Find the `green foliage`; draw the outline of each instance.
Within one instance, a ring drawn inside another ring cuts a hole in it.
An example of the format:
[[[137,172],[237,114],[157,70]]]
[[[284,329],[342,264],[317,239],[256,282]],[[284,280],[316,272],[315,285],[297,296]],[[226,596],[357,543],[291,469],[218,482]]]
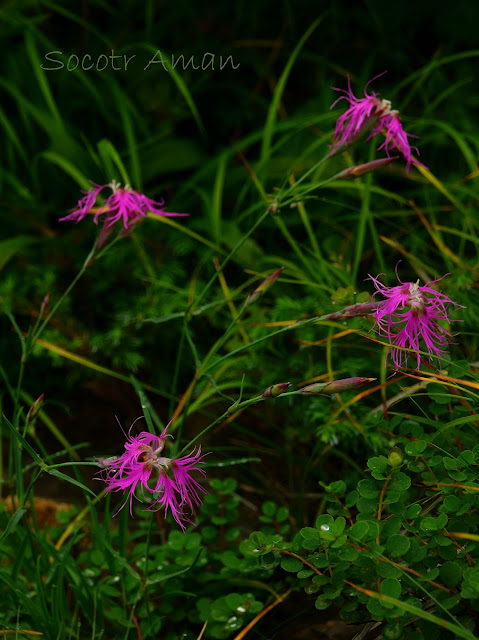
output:
[[[341,618],[350,624],[373,620],[388,622],[382,631],[385,637],[403,637],[410,610],[402,605],[405,601],[420,609],[429,601],[435,604],[436,624],[464,638],[473,638],[470,632],[471,610],[478,612],[479,582],[475,566],[479,556],[477,544],[479,493],[477,466],[479,459],[479,447],[457,451],[453,442],[449,442],[435,430],[426,430],[409,419],[395,419],[395,453],[404,449],[401,465],[394,464],[384,456],[371,457],[367,462],[370,477],[361,480],[347,493],[346,484],[341,480],[326,487],[327,513],[318,516],[314,527],[302,527],[297,536],[276,546],[258,531],[249,537],[261,554],[261,566],[279,564],[284,571],[296,574],[296,583],[308,594],[317,593],[316,608],[325,609],[334,604],[339,607]],[[382,595],[395,600],[394,606]]]
[[[85,520],[71,520],[77,513],[59,512],[57,523],[46,532],[36,527],[29,531],[18,527],[19,520],[26,514],[24,510],[11,520],[4,508],[0,513],[1,527],[7,526],[0,548],[4,560],[0,577],[8,592],[3,601],[0,623],[7,628],[15,623],[19,612],[24,625],[40,631],[47,637],[56,637],[56,620],[65,619],[64,636],[72,633],[77,624],[83,629],[96,624],[98,629],[107,627],[110,633],[132,628],[134,617],[148,622],[142,627],[145,637],[154,637],[160,630],[165,638],[172,639],[207,620],[206,637],[225,638],[243,627],[263,607],[264,591],[261,587],[261,577],[254,554],[247,550],[243,552],[238,545],[239,536],[236,487],[235,479],[211,479],[211,492],[207,497],[199,526],[185,535],[173,528],[165,538],[157,533],[151,535],[155,517],[141,521],[139,533],[132,532],[126,548],[122,549],[122,520],[114,527],[108,515],[102,524],[97,521],[94,512]],[[74,523],[74,532],[68,543],[59,547],[58,540],[69,523]],[[137,541],[138,534],[149,531],[147,543]],[[37,516],[34,505],[27,516],[35,523]],[[218,528],[217,513],[226,513]],[[22,570],[18,564],[19,552],[22,559]],[[226,595],[215,596],[219,589],[224,595],[227,584]]]

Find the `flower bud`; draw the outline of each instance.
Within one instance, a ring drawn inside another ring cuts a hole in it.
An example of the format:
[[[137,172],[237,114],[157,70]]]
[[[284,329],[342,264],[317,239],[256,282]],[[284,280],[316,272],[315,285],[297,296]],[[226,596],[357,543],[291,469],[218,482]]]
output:
[[[336,380],[325,383],[314,383],[299,389],[299,393],[310,395],[324,394],[329,395],[358,388],[376,380],[376,378],[358,377],[353,377],[344,379]]]
[[[340,310],[322,317],[323,320],[337,320],[359,316],[372,315],[379,307],[384,306],[384,302],[367,302],[350,305]]]
[[[382,158],[366,163],[354,166],[347,169],[337,174],[336,178],[354,178],[369,172],[376,169],[381,168],[388,165],[399,157],[397,156],[392,156],[390,157]]]
[[[274,283],[284,269],[284,267],[282,267],[273,273],[264,280],[247,299],[246,304],[248,305],[255,301],[259,297],[265,293]]]
[[[41,317],[39,318],[43,317],[44,314],[48,306],[50,295],[48,292],[44,297],[44,298],[41,304],[39,316]]]
[[[33,422],[41,408],[41,407],[43,403],[44,395],[43,392],[31,406],[29,410],[27,415],[26,420],[27,425]]]
[[[397,447],[393,447],[390,451],[388,455],[388,460],[391,465],[391,466],[396,467],[400,465],[403,461],[403,452]]]
[[[268,398],[272,397],[273,398],[278,396],[285,392],[292,384],[289,382],[283,382],[285,383],[280,383],[269,386],[263,393],[262,396],[264,398]]]

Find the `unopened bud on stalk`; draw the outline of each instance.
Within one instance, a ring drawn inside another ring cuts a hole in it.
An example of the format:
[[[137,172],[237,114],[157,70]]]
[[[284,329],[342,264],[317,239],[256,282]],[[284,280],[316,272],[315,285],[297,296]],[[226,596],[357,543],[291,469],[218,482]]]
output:
[[[263,393],[262,396],[264,398],[268,398],[272,397],[273,398],[278,396],[285,392],[292,384],[289,382],[283,382],[285,383],[280,383],[269,386]]]
[[[44,298],[41,304],[40,311],[40,318],[43,317],[44,314],[48,306],[49,302],[50,295],[48,292],[44,297]]]
[[[259,297],[265,293],[274,283],[284,269],[284,267],[282,267],[276,271],[266,278],[255,290],[247,299],[246,304],[248,305],[255,301]]]
[[[299,389],[299,393],[310,395],[323,394],[329,395],[358,388],[376,380],[376,378],[358,377],[353,377],[344,379],[336,380],[325,383],[314,383]]]
[[[43,404],[44,394],[42,393],[34,402],[31,406],[29,410],[27,415],[26,420],[27,425],[33,422],[41,408],[42,404]]]
[[[390,157],[382,158],[366,163],[354,166],[347,169],[343,171],[336,175],[336,178],[354,178],[374,170],[379,169],[392,163],[399,156],[392,156]]]
[[[373,314],[376,310],[384,305],[384,301],[374,302],[359,303],[350,305],[338,311],[322,317],[323,320],[338,320],[351,317],[362,316]]]

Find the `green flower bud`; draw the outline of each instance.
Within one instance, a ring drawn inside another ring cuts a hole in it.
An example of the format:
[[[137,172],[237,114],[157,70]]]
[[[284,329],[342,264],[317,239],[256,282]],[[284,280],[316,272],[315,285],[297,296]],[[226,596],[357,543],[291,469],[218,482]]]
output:
[[[400,465],[403,461],[404,456],[402,450],[397,447],[393,447],[390,451],[388,455],[388,460],[391,465],[391,466],[396,467]]]

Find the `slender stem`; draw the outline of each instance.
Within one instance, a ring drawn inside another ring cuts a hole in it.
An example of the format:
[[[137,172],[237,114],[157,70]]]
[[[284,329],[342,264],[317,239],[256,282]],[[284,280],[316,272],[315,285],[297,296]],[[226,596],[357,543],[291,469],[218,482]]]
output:
[[[46,318],[42,321],[41,313],[38,318],[32,331],[28,333],[26,339],[17,324],[14,318],[10,314],[10,318],[16,331],[19,336],[21,347],[21,354],[18,378],[15,390],[13,396],[13,425],[17,431],[20,431],[20,419],[22,412],[20,404],[25,367],[25,364],[36,340],[41,334],[59,307],[81,277],[88,266],[96,250],[98,239],[97,237],[93,245],[79,272],[67,288],[62,294]],[[13,446],[13,456],[15,469],[16,487],[17,496],[19,503],[23,505],[25,497],[22,467],[22,448],[19,446]],[[24,434],[27,427],[26,424]]]
[[[232,414],[245,409],[250,406],[270,399],[271,398],[260,395],[244,401],[239,401],[239,400],[229,407],[225,412],[206,427],[176,454],[175,457],[179,457],[196,442],[200,439],[213,428],[232,415]],[[281,393],[281,397],[304,395],[300,390],[296,390],[292,391]]]
[[[72,462],[56,463],[58,464],[48,465],[46,466],[45,471],[48,472],[53,469],[54,469],[67,466],[93,466],[98,467],[98,463],[96,462],[92,462],[84,461],[86,462],[70,461]]]
[[[201,363],[199,371],[199,376],[205,369],[207,363],[210,359],[226,341],[236,326],[238,321],[241,317],[247,307],[247,301],[245,301],[242,306],[237,313],[235,317],[233,317],[231,322],[222,335],[212,346]]]
[[[141,585],[142,587],[142,592],[145,593],[148,579],[149,561],[150,546],[151,542],[151,537],[155,514],[151,512],[150,520],[147,532],[146,546],[144,555],[145,561],[143,572],[143,576]]]
[[[23,379],[25,367],[26,354],[26,350],[23,343],[22,345],[22,354],[20,362],[19,373],[15,393],[14,399],[13,422],[14,426],[19,430],[19,426],[21,411],[19,406],[20,404],[20,400],[21,390]]]
[[[294,324],[285,326],[260,338],[257,339],[247,345],[243,345],[216,360],[214,364],[202,370],[202,375],[214,366],[219,365],[222,361],[245,351],[277,335],[323,321],[338,320],[358,316],[369,315],[377,309],[385,304],[385,300],[380,302],[364,303],[360,303],[349,306],[339,311],[298,321]]]
[[[13,327],[19,338],[21,349],[20,365],[19,370],[18,378],[15,390],[14,391],[9,383],[6,374],[2,368],[2,375],[6,382],[7,387],[12,397],[14,405],[13,408],[13,424],[18,430],[20,415],[19,407],[20,397],[20,392],[23,379],[25,361],[26,359],[26,343],[25,338],[14,317],[10,312],[5,313],[13,325]]]
[[[179,457],[196,442],[202,438],[207,433],[213,428],[224,420],[231,416],[231,414],[237,411],[242,410],[252,405],[263,401],[267,399],[262,396],[256,396],[253,398],[241,402],[237,402],[232,405],[219,417],[207,426],[184,447],[179,452],[176,457]]]
[[[26,356],[27,357],[35,340],[40,337],[41,334],[57,310],[74,287],[86,270],[96,250],[98,238],[96,238],[93,246],[83,264],[80,270],[73,280],[57,301],[48,315],[38,328],[38,323],[36,324],[32,332],[27,351]]]
[[[288,325],[255,340],[247,345],[243,345],[223,356],[217,360],[211,365],[202,371],[203,374],[223,361],[246,351],[251,348],[277,335],[309,325],[317,322],[323,318],[314,317],[308,319],[296,322],[294,325]]]
[[[292,185],[284,191],[284,195],[287,195],[291,193],[295,192],[299,184],[303,182],[308,177],[313,173],[325,162],[330,159],[331,155],[329,153],[320,160],[308,170]],[[329,182],[332,178],[325,181]]]
[[[189,397],[194,392],[194,388],[197,382],[207,369],[206,365],[209,360],[218,350],[225,341],[241,316],[247,305],[245,303],[224,334],[211,348],[201,363],[197,362],[197,355],[193,345],[185,331],[186,324],[219,275],[224,269],[227,264],[246,241],[256,230],[270,214],[270,207],[268,207],[247,232],[233,248],[226,257],[195,300],[190,305],[185,316],[185,322],[183,335],[189,342],[195,358],[197,369],[195,376],[190,384],[189,393]],[[329,158],[328,154],[301,176],[296,183],[284,191],[284,195],[293,193],[297,185],[303,181]],[[189,398],[185,398],[185,404],[188,402]]]
[[[201,301],[209,290],[221,271],[224,269],[227,264],[246,241],[270,214],[269,208],[267,208],[249,230],[233,248],[223,261],[205,286],[203,290],[199,295],[196,301],[192,302],[188,311],[188,316],[190,317],[196,307]]]

